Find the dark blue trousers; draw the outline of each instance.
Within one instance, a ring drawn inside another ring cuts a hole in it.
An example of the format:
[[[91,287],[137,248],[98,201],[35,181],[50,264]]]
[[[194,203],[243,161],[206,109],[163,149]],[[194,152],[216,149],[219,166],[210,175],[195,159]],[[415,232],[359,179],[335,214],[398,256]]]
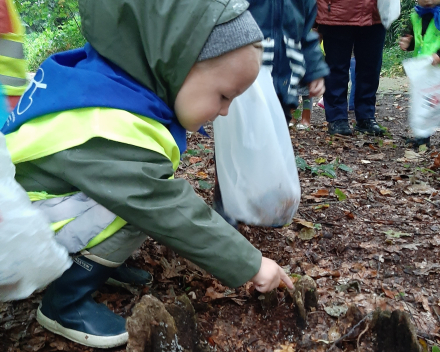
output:
[[[376,93],[378,88],[382,61],[382,57],[385,35],[385,29],[381,23],[376,25],[363,27],[355,26],[336,26],[320,25],[319,29],[323,36],[326,62],[330,69],[330,75],[325,78],[326,91],[324,95],[325,114],[328,122],[333,122],[337,120],[348,119],[347,106],[347,97],[351,54],[353,50],[356,59],[355,78],[356,85],[354,101],[356,120],[375,118]]]

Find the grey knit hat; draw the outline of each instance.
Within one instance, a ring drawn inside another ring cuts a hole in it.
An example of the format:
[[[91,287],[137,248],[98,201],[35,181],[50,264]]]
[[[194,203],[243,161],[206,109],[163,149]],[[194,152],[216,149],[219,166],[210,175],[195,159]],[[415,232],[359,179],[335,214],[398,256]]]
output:
[[[202,61],[220,56],[226,53],[247,45],[257,42],[262,41],[264,37],[258,25],[249,11],[245,11],[243,14],[228,22],[215,26],[207,40],[197,60],[198,61]]]

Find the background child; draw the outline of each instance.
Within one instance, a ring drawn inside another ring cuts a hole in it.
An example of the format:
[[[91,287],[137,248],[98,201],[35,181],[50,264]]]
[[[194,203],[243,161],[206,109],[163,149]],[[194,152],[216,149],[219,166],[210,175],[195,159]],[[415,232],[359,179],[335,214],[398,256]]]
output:
[[[13,0],[0,0],[0,37],[2,49],[0,55],[0,84],[3,84],[4,91],[8,99],[10,109],[13,109],[18,102],[19,98],[23,94],[27,87],[26,72],[26,62],[24,56],[24,51],[23,46],[24,42],[25,30],[22,24],[18,13],[14,4]]]
[[[418,6],[415,6],[414,10],[411,15],[411,22],[408,31],[404,36],[400,38],[399,43],[400,48],[405,51],[414,51],[414,57],[425,56],[432,56],[434,66],[440,64],[440,0],[418,0]],[[412,144],[415,149],[422,145],[430,146],[430,137],[418,138],[409,139],[408,142]]]
[[[309,98],[323,94],[325,89],[324,84],[324,78],[329,72],[328,68],[323,59],[319,44],[319,35],[312,30],[317,12],[316,1],[310,0],[281,0],[277,1],[267,0],[250,0],[250,11],[263,32],[265,38],[264,43],[263,65],[271,66],[274,86],[284,111],[288,124],[292,118],[292,111],[298,107],[298,91],[300,83],[309,89]]]
[[[282,279],[291,288],[292,283],[280,266],[267,258],[199,198],[186,180],[172,178],[186,147],[186,130],[196,131],[205,123],[227,113],[231,101],[246,90],[256,78],[260,67],[262,34],[249,12],[245,12],[248,3],[240,0],[225,3],[194,0],[190,2],[175,1],[81,0],[79,4],[84,35],[89,43],[84,48],[54,55],[43,63],[32,82],[33,88],[27,91],[4,127],[10,152],[17,169],[16,180],[28,191],[34,191],[35,203],[59,229],[56,238],[72,253],[76,253],[73,266],[47,288],[36,318],[46,328],[71,340],[93,347],[106,348],[124,344],[128,337],[124,319],[110,311],[105,305],[98,305],[91,296],[142,243],[148,235],[210,272],[232,288],[251,280],[259,291],[265,292],[277,287]]]

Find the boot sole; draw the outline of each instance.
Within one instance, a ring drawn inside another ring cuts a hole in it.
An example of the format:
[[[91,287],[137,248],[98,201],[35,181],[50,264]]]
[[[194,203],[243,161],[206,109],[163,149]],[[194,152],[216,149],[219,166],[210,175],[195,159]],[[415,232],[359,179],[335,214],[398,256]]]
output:
[[[48,318],[41,311],[38,307],[37,314],[37,320],[43,327],[52,332],[56,334],[64,337],[70,340],[88,347],[99,348],[110,348],[120,346],[126,344],[128,340],[128,332],[119,335],[113,336],[99,336],[88,334],[74,330],[66,328],[62,326],[57,322]]]

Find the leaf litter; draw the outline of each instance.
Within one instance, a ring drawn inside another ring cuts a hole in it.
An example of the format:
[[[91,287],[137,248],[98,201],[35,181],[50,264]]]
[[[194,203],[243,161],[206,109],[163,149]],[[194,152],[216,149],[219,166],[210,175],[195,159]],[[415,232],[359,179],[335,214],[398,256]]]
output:
[[[167,304],[183,293],[187,294],[196,310],[201,346],[207,351],[296,351],[327,351],[331,342],[343,337],[337,346],[348,351],[361,350],[366,352],[375,350],[375,336],[370,328],[360,324],[347,338],[343,338],[358,322],[376,309],[407,311],[418,334],[429,348],[440,343],[440,236],[440,177],[435,170],[440,166],[439,136],[430,138],[434,148],[408,153],[404,141],[409,132],[406,122],[408,101],[401,97],[398,103],[402,110],[393,108],[394,96],[384,95],[378,99],[377,119],[380,124],[386,126],[391,136],[380,138],[360,135],[344,138],[328,136],[323,110],[313,109],[312,130],[304,132],[291,131],[292,143],[296,153],[303,197],[296,220],[281,229],[265,228],[241,225],[239,231],[266,256],[273,259],[293,275],[310,275],[317,283],[318,306],[308,313],[307,325],[303,331],[297,325],[290,295],[281,287],[276,292],[276,307],[264,310],[254,287],[250,283],[235,289],[228,288],[203,270],[149,238],[128,260],[129,264],[151,271],[156,279],[153,287],[131,292],[121,288],[105,286],[96,293],[95,300],[106,304],[118,314],[127,317],[143,295],[152,294]],[[34,320],[43,292],[37,292],[28,299],[0,304],[0,352],[42,351],[101,352],[73,343],[44,329]],[[176,175],[191,182],[199,196],[211,204],[214,180],[213,140],[194,134],[189,137],[188,150]],[[301,229],[315,233],[309,240],[301,240]],[[347,198],[339,202],[335,189],[340,190]],[[123,346],[108,351],[119,352],[126,351]],[[340,313],[333,307],[344,307]],[[208,133],[212,132],[211,126],[207,126]]]

